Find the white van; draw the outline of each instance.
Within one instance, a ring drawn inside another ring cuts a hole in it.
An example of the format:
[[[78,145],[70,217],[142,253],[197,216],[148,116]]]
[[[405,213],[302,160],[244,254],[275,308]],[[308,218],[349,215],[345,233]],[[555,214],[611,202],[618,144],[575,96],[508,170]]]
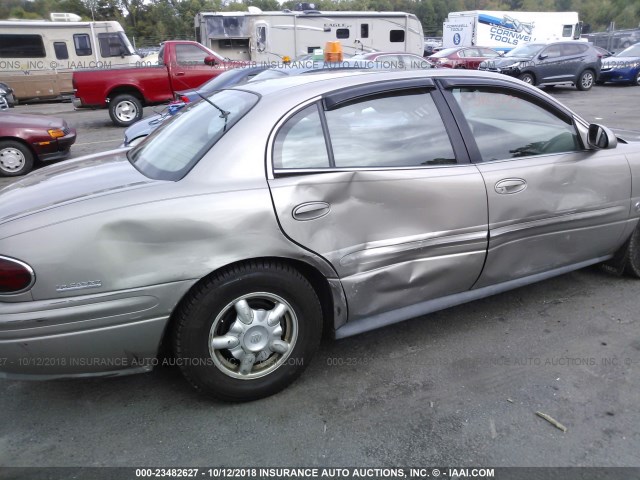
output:
[[[134,65],[140,61],[120,24],[114,21],[85,22],[65,21],[39,21],[18,20],[14,21],[0,21],[0,81],[10,84],[19,100],[35,98],[54,98],[73,93],[71,78],[73,70],[81,68],[111,68],[115,66]]]

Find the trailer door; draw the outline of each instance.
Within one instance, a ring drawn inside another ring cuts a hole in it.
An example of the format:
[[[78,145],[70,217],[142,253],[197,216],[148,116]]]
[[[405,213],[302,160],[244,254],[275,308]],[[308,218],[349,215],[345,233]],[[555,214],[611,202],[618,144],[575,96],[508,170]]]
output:
[[[268,23],[265,21],[257,21],[255,24],[255,33],[254,37],[255,47],[254,54],[252,59],[255,61],[269,61],[269,38]]]
[[[366,51],[370,51],[373,47],[372,38],[374,34],[374,23],[372,18],[366,18],[368,19],[363,19],[357,22],[355,35],[357,40],[355,47],[359,50]]]

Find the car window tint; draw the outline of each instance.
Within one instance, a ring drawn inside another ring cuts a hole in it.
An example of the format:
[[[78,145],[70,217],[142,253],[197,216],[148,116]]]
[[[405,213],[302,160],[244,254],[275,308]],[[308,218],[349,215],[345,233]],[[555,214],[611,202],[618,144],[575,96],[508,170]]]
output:
[[[313,104],[297,113],[288,120],[279,131],[275,139],[273,159],[274,169],[323,168],[329,167],[329,160],[319,112],[317,105]]]
[[[582,51],[579,45],[568,44],[564,44],[563,46],[562,44],[562,52],[564,56],[575,55],[580,54]]]
[[[545,49],[542,53],[542,54],[547,56],[549,58],[556,58],[561,56],[562,54],[560,45],[554,45]]]
[[[476,88],[458,88],[453,90],[453,95],[460,107],[470,127],[484,161],[488,161],[574,151],[581,149],[579,140],[574,125],[562,119],[536,104],[508,93],[493,91],[486,91]]]
[[[455,163],[455,156],[443,122],[430,94],[423,91],[411,91],[392,94],[388,93],[353,102],[332,110],[325,112],[336,167],[397,167]]]

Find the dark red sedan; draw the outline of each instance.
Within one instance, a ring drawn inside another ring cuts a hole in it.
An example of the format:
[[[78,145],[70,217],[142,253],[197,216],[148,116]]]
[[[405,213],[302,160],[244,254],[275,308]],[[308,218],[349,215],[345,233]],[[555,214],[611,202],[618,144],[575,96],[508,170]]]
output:
[[[477,69],[482,61],[500,56],[498,52],[492,49],[484,47],[455,47],[441,50],[433,55],[427,57],[429,61],[433,63],[435,67],[456,68]]]
[[[69,155],[71,145],[76,141],[76,131],[68,126],[65,120],[60,118],[38,115],[15,114],[5,111],[0,112],[0,176],[18,176],[28,173],[33,167],[35,161],[48,162],[63,159]]]

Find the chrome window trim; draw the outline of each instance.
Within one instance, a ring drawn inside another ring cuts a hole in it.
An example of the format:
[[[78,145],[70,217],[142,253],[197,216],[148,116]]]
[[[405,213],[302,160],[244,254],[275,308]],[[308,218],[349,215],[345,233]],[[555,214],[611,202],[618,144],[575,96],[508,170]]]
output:
[[[36,280],[36,276],[34,271],[32,267],[26,263],[20,260],[10,257],[0,255],[0,259],[9,261],[17,264],[27,269],[30,275],[31,279],[30,283],[24,288],[18,291],[12,292],[6,292],[4,293],[0,292],[0,298],[4,296],[8,296],[17,295],[24,293],[30,290],[34,285]]]

